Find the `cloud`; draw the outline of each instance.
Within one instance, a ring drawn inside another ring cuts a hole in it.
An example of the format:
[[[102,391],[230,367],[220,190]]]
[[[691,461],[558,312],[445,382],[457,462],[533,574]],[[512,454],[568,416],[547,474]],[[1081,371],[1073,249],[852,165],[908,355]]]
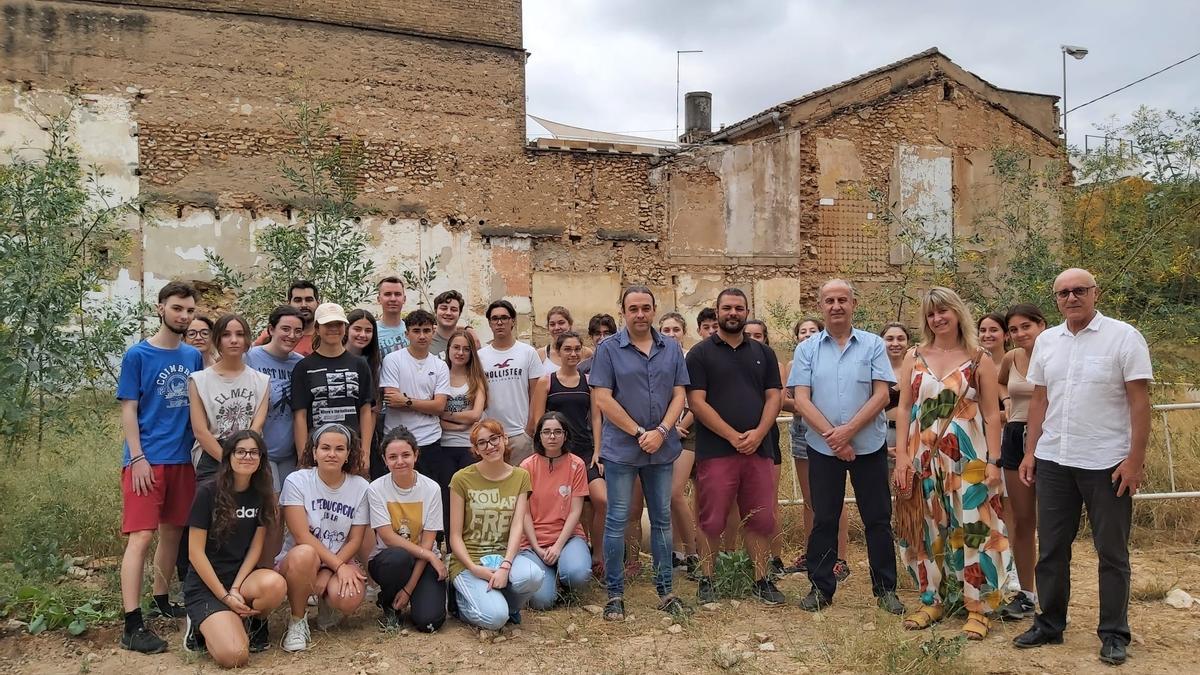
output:
[[[899,3],[883,0],[837,3],[810,0],[559,0],[524,1],[524,44],[533,53],[527,68],[528,111],[550,119],[596,129],[670,138],[674,131],[676,49],[702,49],[705,53],[684,55],[681,60],[681,91],[706,90],[713,93],[714,124],[735,122],[771,106],[935,46],[962,66],[1000,87],[1062,95],[1061,43],[1085,45],[1091,52],[1084,61],[1067,60],[1068,106],[1080,104],[1200,50],[1194,27],[1200,23],[1200,3],[1178,0],[1155,3],[1152,9],[1137,3],[1071,1],[1051,3],[1022,0],[1004,3],[923,2]],[[1190,111],[1200,100],[1200,58],[1069,115],[1072,144],[1082,144],[1084,135],[1113,115],[1126,118],[1139,105]]]

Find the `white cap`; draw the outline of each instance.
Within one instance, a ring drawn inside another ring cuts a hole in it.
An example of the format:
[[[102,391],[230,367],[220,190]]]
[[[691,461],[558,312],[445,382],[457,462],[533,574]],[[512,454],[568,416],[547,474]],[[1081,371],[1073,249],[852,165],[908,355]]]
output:
[[[314,316],[316,323],[322,325],[333,322],[349,323],[346,314],[341,306],[336,303],[321,303],[316,310]]]

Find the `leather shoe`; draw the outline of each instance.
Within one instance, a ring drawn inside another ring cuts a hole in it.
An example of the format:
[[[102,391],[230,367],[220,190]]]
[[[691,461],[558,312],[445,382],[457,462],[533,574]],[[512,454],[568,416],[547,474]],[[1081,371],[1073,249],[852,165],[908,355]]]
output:
[[[1099,655],[1100,660],[1105,663],[1111,665],[1120,665],[1124,663],[1127,657],[1126,644],[1117,638],[1105,638],[1102,643]]]
[[[1048,644],[1063,644],[1063,638],[1061,634],[1052,634],[1044,631],[1039,627],[1035,625],[1013,639],[1014,646],[1018,648],[1030,648],[1042,646]]]

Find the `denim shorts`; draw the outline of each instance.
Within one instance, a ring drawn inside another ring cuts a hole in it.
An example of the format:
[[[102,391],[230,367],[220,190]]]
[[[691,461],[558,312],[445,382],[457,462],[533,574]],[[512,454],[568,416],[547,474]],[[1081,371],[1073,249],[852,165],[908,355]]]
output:
[[[802,420],[796,415],[789,426],[791,446],[791,453],[793,458],[799,460],[808,460],[808,455],[809,447],[805,439],[805,435],[807,430]]]

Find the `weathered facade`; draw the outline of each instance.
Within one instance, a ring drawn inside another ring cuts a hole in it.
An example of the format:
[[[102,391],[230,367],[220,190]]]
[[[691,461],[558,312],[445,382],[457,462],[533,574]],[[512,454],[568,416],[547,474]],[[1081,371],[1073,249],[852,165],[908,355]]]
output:
[[[542,323],[546,306],[567,304],[583,322],[594,311],[612,311],[620,284],[638,281],[661,290],[661,305],[693,313],[725,285],[738,284],[751,291],[760,312],[770,298],[794,302],[806,297],[815,279],[855,263],[862,278],[887,278],[890,263],[887,234],[862,227],[873,215],[862,193],[868,184],[895,191],[918,204],[949,205],[946,228],[967,221],[968,195],[987,182],[988,147],[1017,144],[1038,158],[1057,155],[1054,98],[1000,90],[954,65],[936,49],[780,106],[670,156],[602,145],[564,150],[526,145],[520,0],[228,2],[179,0],[84,2],[0,0],[0,147],[38,141],[41,132],[28,113],[65,107],[74,95],[84,100],[75,120],[84,158],[100,165],[119,195],[154,198],[153,210],[129,223],[142,243],[110,292],[150,296],[169,278],[208,279],[203,250],[211,246],[238,265],[254,262],[253,233],[265,225],[294,218],[278,195],[280,151],[291,141],[279,118],[299,98],[330,104],[336,130],[362,144],[364,197],[379,213],[361,222],[375,237],[374,260],[388,273],[440,254],[443,270],[432,290],[459,287],[474,310],[504,296]]]

